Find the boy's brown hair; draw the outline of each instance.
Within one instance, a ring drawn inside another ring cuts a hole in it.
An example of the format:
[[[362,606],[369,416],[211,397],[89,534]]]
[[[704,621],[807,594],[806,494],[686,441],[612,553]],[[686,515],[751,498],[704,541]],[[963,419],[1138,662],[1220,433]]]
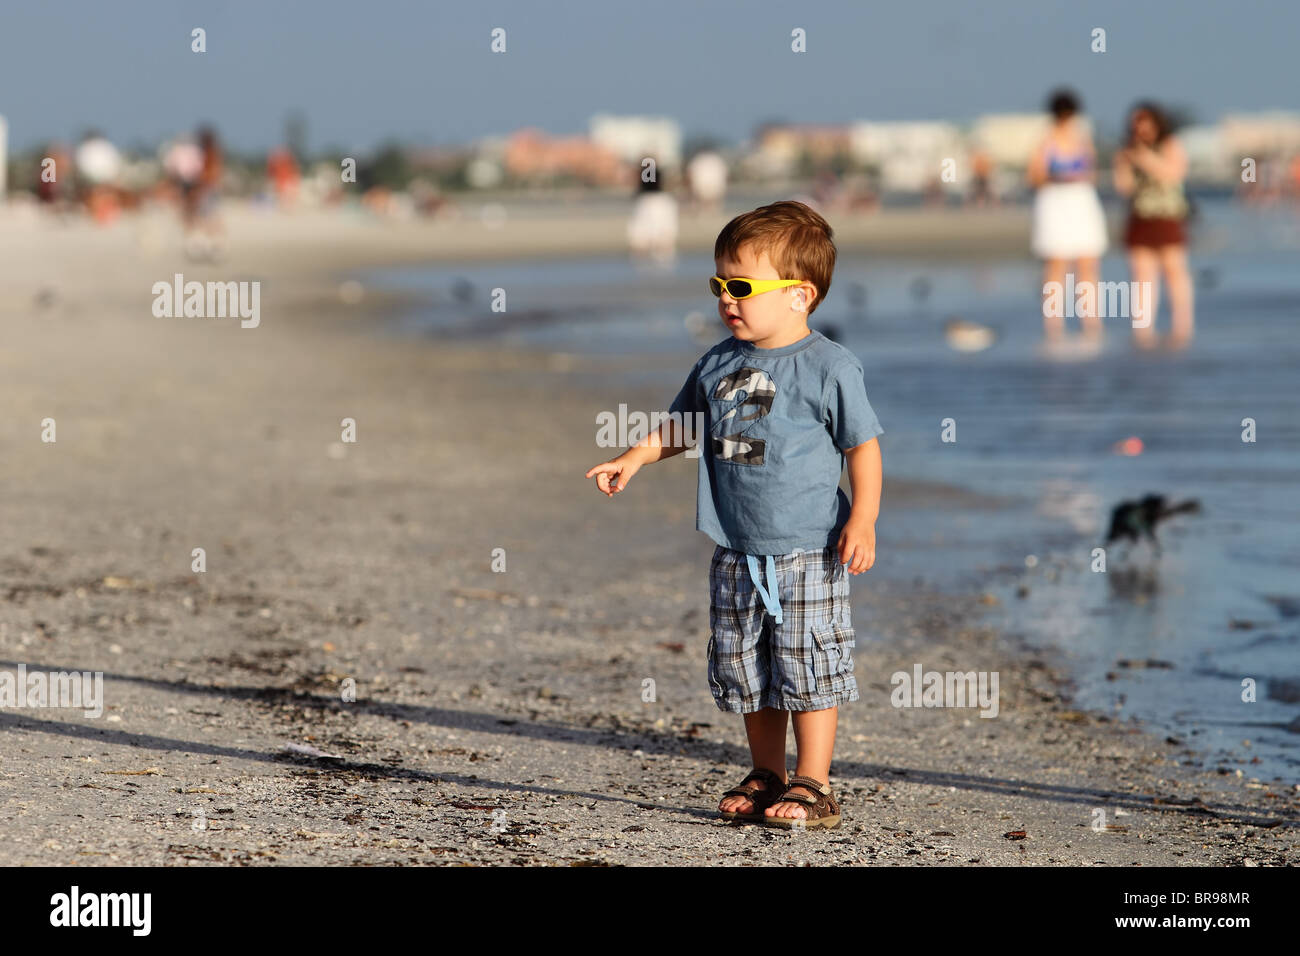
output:
[[[748,245],[756,257],[766,251],[780,278],[807,280],[817,287],[817,295],[806,311],[810,315],[826,296],[830,286],[837,255],[832,229],[825,219],[805,203],[794,201],[781,201],[761,207],[732,219],[719,234],[715,243],[714,260],[737,260],[742,246]]]

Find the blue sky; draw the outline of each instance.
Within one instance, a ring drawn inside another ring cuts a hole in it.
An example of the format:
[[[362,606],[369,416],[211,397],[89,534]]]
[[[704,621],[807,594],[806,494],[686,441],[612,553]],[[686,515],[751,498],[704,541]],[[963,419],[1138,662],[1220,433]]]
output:
[[[444,145],[533,125],[558,134],[583,133],[593,112],[668,115],[680,120],[688,137],[705,133],[738,142],[764,120],[837,123],[855,119],[970,118],[984,112],[1036,109],[1057,83],[1076,87],[1103,134],[1115,132],[1133,99],[1150,96],[1212,120],[1224,111],[1300,107],[1296,65],[1300,4],[1278,0],[994,0],[677,2],[459,2],[396,0],[75,0],[6,4],[0,16],[0,111],[9,121],[11,147],[22,149],[98,126],[122,145],[150,144],[209,119],[234,149],[262,149],[281,140],[287,112],[299,108],[307,118],[308,146],[364,151],[389,138]],[[490,30],[506,28],[508,53],[489,52]],[[790,30],[807,30],[808,53],[790,53]],[[208,53],[190,52],[190,30],[206,29]],[[1093,27],[1107,29],[1107,53],[1089,51]]]

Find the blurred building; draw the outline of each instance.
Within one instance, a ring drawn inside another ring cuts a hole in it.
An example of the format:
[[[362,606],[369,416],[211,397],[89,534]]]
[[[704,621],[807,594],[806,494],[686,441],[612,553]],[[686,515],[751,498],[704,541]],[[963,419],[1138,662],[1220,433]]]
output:
[[[583,136],[552,137],[537,129],[527,127],[506,138],[501,160],[506,173],[520,180],[540,182],[569,177],[590,185],[605,186],[625,184],[628,178],[627,167],[623,159],[609,148]]]
[[[955,164],[955,182],[940,184],[956,191],[969,186],[968,150],[961,129],[953,123],[918,121],[914,122],[862,122],[853,124],[849,129],[850,155],[855,163],[878,170],[880,187],[887,192],[922,192],[939,182],[944,161],[951,159]]]
[[[408,158],[412,168],[419,171],[441,175],[450,175],[462,168],[474,157],[474,151],[463,147],[426,146],[413,148],[408,153]]]
[[[1197,184],[1222,183],[1233,178],[1239,171],[1239,160],[1232,156],[1222,125],[1216,124],[1190,126],[1179,129],[1177,135],[1185,150],[1188,160],[1187,182]]]
[[[654,159],[658,167],[668,170],[679,170],[683,162],[681,128],[677,121],[670,118],[623,116],[599,114],[592,117],[589,126],[590,138],[592,142],[639,170],[644,159],[649,157]]]
[[[1228,114],[1221,119],[1219,125],[1227,153],[1239,159],[1243,157],[1279,157],[1300,154],[1300,113],[1284,111],[1271,111],[1252,114]]]
[[[1250,114],[1227,114],[1219,122],[1228,171],[1234,185],[1240,188],[1247,184],[1242,180],[1244,160],[1253,160],[1254,176],[1243,196],[1249,201],[1275,201],[1286,195],[1300,197],[1300,114],[1288,111],[1270,111]]]
[[[1022,171],[1027,168],[1029,158],[1033,150],[1049,129],[1050,117],[1045,113],[1018,114],[989,114],[978,117],[971,126],[970,139],[974,147],[987,154],[996,166]]]
[[[465,169],[465,182],[471,189],[492,189],[502,184],[506,174],[506,153],[509,143],[509,138],[501,136],[480,138],[467,163]]]
[[[758,129],[753,152],[746,159],[745,166],[751,173],[760,177],[788,177],[797,174],[804,163],[819,165],[842,161],[851,162],[851,141],[849,125],[789,124],[765,124]]]

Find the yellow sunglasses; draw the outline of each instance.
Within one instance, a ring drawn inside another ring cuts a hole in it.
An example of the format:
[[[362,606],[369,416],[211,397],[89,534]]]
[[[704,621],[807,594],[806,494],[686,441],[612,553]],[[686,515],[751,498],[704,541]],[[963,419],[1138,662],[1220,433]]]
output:
[[[807,280],[795,279],[788,280],[782,279],[759,279],[737,278],[723,279],[717,275],[709,279],[709,286],[711,291],[715,296],[720,298],[724,287],[731,298],[736,299],[743,299],[775,289],[798,284]]]

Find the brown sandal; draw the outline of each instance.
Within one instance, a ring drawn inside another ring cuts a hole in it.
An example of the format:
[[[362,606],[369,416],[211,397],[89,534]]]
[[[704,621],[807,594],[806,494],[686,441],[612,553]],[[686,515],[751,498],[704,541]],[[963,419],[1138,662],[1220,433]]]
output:
[[[784,802],[795,802],[807,805],[806,818],[777,817],[765,815],[762,822],[766,825],[785,829],[804,828],[837,828],[841,822],[840,807],[828,783],[822,783],[808,776],[795,775],[790,777],[789,781],[780,797],[770,802],[769,806]],[[790,793],[791,788],[801,786],[819,794],[815,797],[800,793]]]
[[[719,815],[725,820],[742,820],[758,822],[764,820],[764,810],[774,802],[774,798],[782,793],[786,785],[776,773],[763,768],[755,768],[737,786],[723,793],[720,800],[730,796],[738,796],[747,798],[752,802],[753,810],[747,813],[735,811],[719,811]],[[765,789],[753,785],[753,780],[762,780],[766,785]]]

